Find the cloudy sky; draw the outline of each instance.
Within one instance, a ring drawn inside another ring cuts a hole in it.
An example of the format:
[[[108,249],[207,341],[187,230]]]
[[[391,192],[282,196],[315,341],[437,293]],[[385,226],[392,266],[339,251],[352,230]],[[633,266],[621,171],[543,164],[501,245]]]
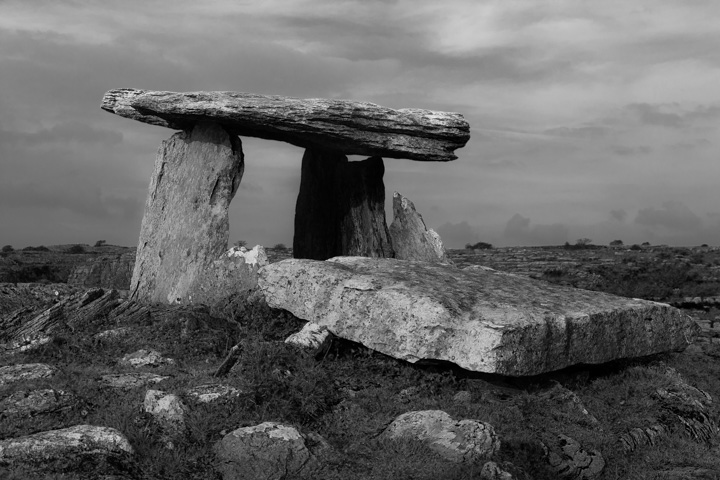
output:
[[[720,23],[720,2],[713,0],[607,0],[388,1],[348,0],[249,1],[227,0],[125,0],[118,2],[83,0],[0,0],[0,244],[17,246],[66,243],[136,244],[149,180],[157,147],[172,131],[115,116],[99,109],[102,97],[108,89],[127,87],[167,91],[228,90],[309,98],[320,97],[368,101],[395,108],[412,107],[461,112],[471,125],[471,140],[452,163],[427,163],[387,159],[385,180],[389,210],[393,190],[406,195],[451,248],[483,240],[499,246],[560,244],[586,237],[601,245],[620,238],[623,242],[681,245],[720,244]],[[292,225],[303,150],[281,143],[243,138],[246,172],[231,208],[231,241],[243,239],[252,244],[292,243]]]

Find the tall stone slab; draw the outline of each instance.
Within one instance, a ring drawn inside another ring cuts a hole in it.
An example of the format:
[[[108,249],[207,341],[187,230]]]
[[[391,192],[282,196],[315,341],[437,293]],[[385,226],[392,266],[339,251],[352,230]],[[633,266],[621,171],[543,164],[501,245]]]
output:
[[[229,234],[228,207],[237,190],[244,171],[244,159],[240,139],[230,134],[220,125],[210,122],[200,122],[188,130],[177,133],[162,143],[157,156],[150,184],[140,235],[131,285],[132,299],[165,303],[187,302],[197,281],[227,249]]]
[[[393,193],[393,210],[394,218],[389,230],[396,259],[446,263],[450,263],[440,236],[433,229],[428,229],[421,215],[417,212],[413,203],[398,192]]]
[[[378,258],[392,257],[393,253],[384,212],[385,193],[383,180],[384,166],[382,158],[374,157],[358,162],[349,162],[345,155],[328,151],[307,149],[303,157],[301,173],[301,183],[296,206],[293,257],[323,260],[336,256],[358,256]]]

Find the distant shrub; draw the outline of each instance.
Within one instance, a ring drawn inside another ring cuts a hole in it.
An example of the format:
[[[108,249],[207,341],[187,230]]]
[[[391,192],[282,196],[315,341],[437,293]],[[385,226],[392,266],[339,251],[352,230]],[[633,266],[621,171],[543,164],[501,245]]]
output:
[[[614,240],[609,243],[610,246],[621,246],[623,245],[623,241],[621,240]]]
[[[650,243],[648,242],[644,242],[640,245],[645,246],[650,246]]]
[[[6,245],[2,247],[2,252],[4,253],[8,253],[14,251],[14,248],[10,245]]]
[[[80,254],[85,253],[86,250],[85,250],[84,246],[77,244],[72,246],[67,250],[68,253],[73,254]]]
[[[467,243],[465,246],[466,249],[492,249],[493,245],[489,243],[485,242],[478,242],[474,244]]]
[[[642,248],[641,246],[637,244],[633,244],[630,248],[630,250],[637,251],[642,250]]]
[[[272,246],[273,249],[282,250],[286,250],[287,248],[285,244],[281,243],[278,243]]]
[[[588,249],[597,248],[591,244],[592,240],[588,238],[581,238],[576,240],[576,244],[572,245],[568,243],[570,242],[566,242],[564,246],[565,249],[573,250]]]
[[[237,240],[233,245],[238,248],[244,247],[247,245],[247,241],[243,240]]]
[[[106,242],[106,240],[99,240],[95,242],[94,247],[100,247],[105,246]]]
[[[28,246],[29,247],[25,247],[21,250],[26,251],[41,251],[46,252],[50,251],[49,248],[48,248],[44,246],[40,246],[36,247]]]

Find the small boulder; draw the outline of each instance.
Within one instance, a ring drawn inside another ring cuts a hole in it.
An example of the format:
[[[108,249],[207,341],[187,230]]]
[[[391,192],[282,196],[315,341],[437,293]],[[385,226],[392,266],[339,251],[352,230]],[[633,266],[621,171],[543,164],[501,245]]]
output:
[[[464,390],[456,393],[453,397],[453,401],[456,403],[466,404],[471,402],[472,401],[472,397],[471,392]]]
[[[63,390],[45,389],[37,390],[20,390],[15,392],[1,401],[0,402],[0,419],[4,416],[10,416],[33,415],[58,411],[72,406],[77,402],[77,398],[72,394]]]
[[[193,398],[200,403],[209,403],[219,399],[236,397],[240,395],[241,391],[228,385],[220,384],[205,384],[190,388],[186,391],[186,395]]]
[[[134,451],[127,438],[117,430],[107,427],[87,425],[77,425],[69,428],[41,432],[26,436],[8,439],[0,441],[0,465],[29,468],[41,468],[53,462],[63,462],[63,470],[71,466],[82,466],[84,470],[93,463],[103,463],[109,459],[113,460],[114,465],[129,463]]]
[[[30,364],[19,364],[0,367],[0,386],[6,385],[20,381],[25,381],[51,377],[57,373],[57,369],[49,365],[41,363],[34,363]]]
[[[171,377],[165,376],[161,376],[156,374],[143,372],[134,372],[130,373],[108,374],[101,377],[102,382],[114,388],[129,389],[141,387],[151,383],[158,383]]]
[[[437,410],[407,412],[396,418],[380,436],[390,439],[402,438],[413,439],[424,442],[433,450],[446,459],[456,463],[471,463],[494,454],[500,449],[500,441],[492,425],[480,421],[467,419],[458,421],[451,418],[446,412]]]
[[[600,452],[596,450],[586,450],[581,446],[579,442],[568,436],[561,434],[543,444],[546,454],[547,460],[551,468],[555,471],[559,478],[578,480],[589,480],[598,478],[605,466],[605,462]]]
[[[433,230],[427,228],[421,215],[417,212],[413,203],[398,192],[393,193],[393,207],[394,219],[389,228],[392,245],[395,254],[395,258],[403,260],[410,260],[430,262],[450,263],[440,236]]]
[[[307,475],[321,466],[321,462],[331,454],[331,448],[323,438],[315,433],[303,434],[293,427],[273,422],[266,422],[255,426],[239,428],[227,434],[215,445],[216,467],[225,480],[276,480],[296,478],[301,475]]]
[[[312,354],[316,356],[322,356],[330,347],[332,343],[332,334],[328,331],[327,327],[321,326],[315,323],[307,322],[300,331],[289,336],[284,343],[295,345],[307,350]]]
[[[181,430],[184,426],[184,418],[187,408],[177,395],[151,389],[146,392],[144,403],[144,411],[152,415],[158,423],[160,423],[166,430],[176,432]]]
[[[137,368],[148,366],[155,367],[167,364],[174,365],[176,360],[164,357],[157,351],[151,350],[141,349],[135,352],[127,354],[118,362],[122,365]]]

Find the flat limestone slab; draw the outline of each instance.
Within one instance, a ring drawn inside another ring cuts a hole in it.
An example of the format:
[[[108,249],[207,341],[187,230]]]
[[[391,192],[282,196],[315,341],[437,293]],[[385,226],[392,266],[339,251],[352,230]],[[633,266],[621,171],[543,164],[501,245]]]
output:
[[[336,336],[358,342],[382,353],[414,363],[421,360],[442,360],[452,362],[468,370],[514,376],[536,375],[577,364],[597,364],[619,359],[684,349],[699,332],[699,327],[689,316],[666,304],[559,286],[485,268],[462,270],[443,264],[357,257],[336,257],[327,261],[289,259],[263,267],[259,272],[259,284],[270,307],[288,310],[297,317],[325,326]]]
[[[131,89],[114,89],[104,95],[101,108],[112,113],[146,123],[175,129],[186,130],[199,121],[208,120],[219,123],[238,135],[284,141],[300,147],[350,154],[431,161],[448,161],[456,159],[455,150],[464,146],[470,138],[469,125],[461,114],[419,109],[393,109],[366,102],[328,99],[302,99],[284,96],[215,91],[183,92],[151,91]]]

